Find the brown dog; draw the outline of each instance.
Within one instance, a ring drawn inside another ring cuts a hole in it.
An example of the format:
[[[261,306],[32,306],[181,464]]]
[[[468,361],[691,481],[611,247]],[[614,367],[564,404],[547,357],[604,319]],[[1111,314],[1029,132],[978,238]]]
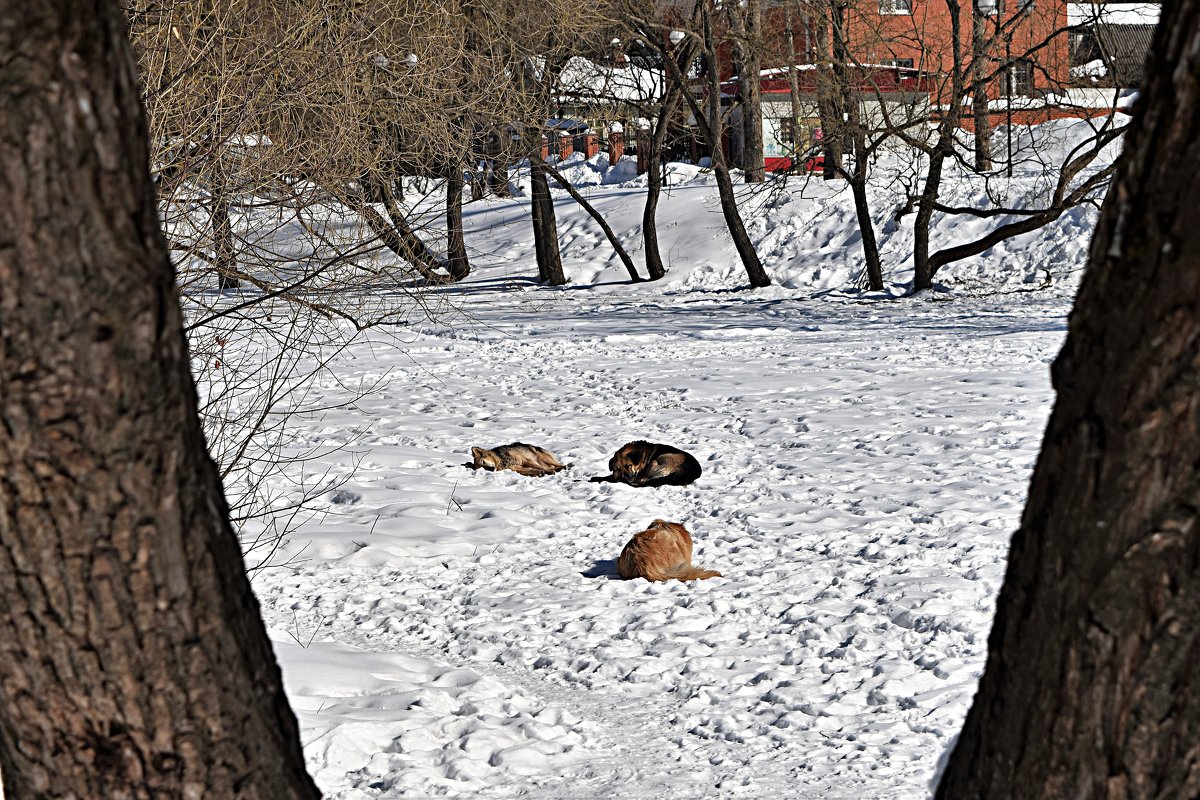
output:
[[[543,448],[519,442],[490,449],[472,447],[473,462],[464,464],[467,468],[494,471],[508,469],[525,476],[538,477],[549,475],[570,467],[559,462],[555,456]]]
[[[625,579],[641,577],[649,581],[679,580],[684,581],[721,577],[719,572],[697,568],[691,565],[692,541],[689,533],[683,525],[656,519],[647,530],[634,535],[622,550],[617,563],[618,574]]]
[[[610,476],[590,478],[591,482],[620,482],[637,487],[655,487],[665,485],[689,485],[701,476],[700,463],[689,453],[668,445],[651,443],[643,441],[636,441],[624,445],[609,461]]]

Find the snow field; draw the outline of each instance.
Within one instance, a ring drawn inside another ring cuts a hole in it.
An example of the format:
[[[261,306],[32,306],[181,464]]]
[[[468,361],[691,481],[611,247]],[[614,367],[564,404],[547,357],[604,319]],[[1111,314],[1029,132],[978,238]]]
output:
[[[388,388],[297,432],[297,448],[346,442],[361,458],[348,483],[328,493],[327,514],[302,527],[288,547],[300,559],[287,569],[265,572],[256,583],[302,723],[310,766],[330,798],[456,796],[913,798],[923,796],[936,762],[967,710],[983,661],[993,602],[1049,406],[1048,364],[1062,339],[1064,301],[1014,299],[1009,310],[978,300],[860,304],[763,294],[551,292],[530,303],[526,292],[482,289],[463,300],[469,317],[426,328],[403,343],[364,342],[346,368],[349,383],[391,372]],[[616,580],[614,560],[627,539],[657,517],[684,523],[695,538],[694,563],[726,576],[690,584]],[[671,443],[697,455],[706,473],[693,486],[646,489],[586,482],[624,442],[640,438]],[[546,447],[574,469],[542,479],[464,469],[471,445],[493,446],[520,440]],[[350,452],[328,465],[349,474]]]

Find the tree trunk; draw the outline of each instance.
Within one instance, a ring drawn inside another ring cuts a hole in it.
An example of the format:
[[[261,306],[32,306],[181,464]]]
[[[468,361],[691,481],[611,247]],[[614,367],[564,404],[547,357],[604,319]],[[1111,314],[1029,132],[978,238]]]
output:
[[[762,112],[762,98],[760,74],[762,67],[762,0],[748,0],[746,9],[748,52],[745,59],[745,71],[748,75],[743,80],[743,94],[745,106],[743,113],[743,125],[745,144],[745,178],[747,183],[760,183],[765,181],[765,155]]]
[[[447,256],[446,267],[452,281],[460,281],[470,274],[470,265],[464,237],[462,212],[464,183],[462,165],[454,163],[447,170],[446,189]]]
[[[643,216],[642,228],[646,267],[651,281],[658,280],[665,277],[666,270],[662,260],[657,234],[656,211],[661,192],[663,179],[662,170],[662,158],[669,121],[674,106],[678,104],[678,90],[673,83],[667,83],[664,87],[664,95],[653,133],[649,138],[647,158],[647,193]],[[665,53],[664,58],[672,57]]]
[[[946,0],[951,29],[952,68],[951,73],[951,96],[948,102],[939,97],[939,104],[945,109],[937,130],[937,140],[929,157],[929,165],[923,190],[917,202],[917,212],[914,224],[914,293],[932,288],[934,270],[929,259],[929,241],[932,218],[939,195],[942,176],[945,161],[954,154],[955,136],[959,121],[959,113],[964,97],[964,72],[963,67],[960,10],[958,0]]]
[[[799,78],[796,68],[799,56],[795,49],[795,33],[793,25],[792,6],[786,3],[784,7],[785,21],[785,34],[787,38],[787,51],[788,55],[787,72],[789,84],[790,111],[792,119],[793,140],[790,144],[792,148],[792,172],[800,172],[805,170],[805,162],[804,155],[809,143],[801,141],[800,120],[804,115],[801,107]]]
[[[533,223],[536,257],[538,264],[539,282],[553,286],[565,285],[567,281],[562,265],[558,239],[553,198],[550,193],[546,171],[538,158],[530,158],[531,196],[531,211]]]
[[[823,151],[823,179],[828,181],[841,177],[840,168],[843,162],[843,111],[841,107],[842,94],[835,66],[837,56],[831,52],[829,41],[829,25],[823,18],[816,30],[818,49],[821,54],[823,63],[819,64],[816,82],[818,112],[821,123]],[[830,14],[829,21],[840,19],[844,13],[843,0],[830,0],[829,5]]]
[[[761,49],[762,8],[760,0],[746,0],[744,7],[730,6],[729,13],[733,22],[735,55],[738,65],[739,89],[742,105],[741,134],[743,144],[741,166],[747,183],[760,183],[765,181],[764,153],[760,73],[762,60]]]
[[[436,271],[444,265],[409,226],[388,186],[380,183],[377,188],[388,212],[390,222],[381,215],[361,197],[350,195],[346,198],[348,203],[363,220],[374,236],[395,254],[413,266],[422,277],[434,283],[444,283],[450,280],[448,276]]]
[[[1200,797],[1200,433],[1200,356],[1200,260],[1200,148],[1200,2],[1167,4],[1151,52],[1144,92],[1097,229],[1065,345],[1052,370],[1058,398],[1044,441],[1020,528],[1014,537],[982,682],[936,796],[940,798],[1099,798],[1121,800]]]
[[[865,137],[862,127],[858,126],[855,133],[854,171],[850,181],[862,243],[869,289],[873,291],[880,291],[884,289],[882,267],[867,194],[867,180],[868,176]]]
[[[752,287],[759,288],[770,285],[771,281],[764,269],[746,230],[736,203],[736,195],[722,146],[722,133],[723,127],[719,102],[720,85],[715,42],[713,34],[710,4],[713,0],[706,0],[701,5],[708,82],[707,113],[702,114],[689,93],[685,94],[693,108],[695,115],[702,123],[702,130],[712,149],[712,166],[718,185],[720,204],[729,231]],[[675,76],[682,82],[681,77],[676,69]]]
[[[154,797],[317,798],[320,794],[305,773],[297,727],[244,568],[216,469],[204,448],[175,283],[157,218],[148,168],[147,134],[119,3],[0,1],[0,184],[0,285],[21,289],[0,294],[0,632],[0,770],[6,797],[150,798]]]
[[[929,242],[932,217],[939,194],[944,163],[949,154],[945,142],[953,133],[954,127],[949,125],[950,133],[939,132],[939,142],[929,158],[929,165],[923,190],[917,204],[917,211],[914,223],[914,292],[931,289],[934,271],[930,263],[929,254]]]
[[[210,220],[213,238],[213,258],[212,265],[218,276],[218,288],[222,290],[236,288],[240,285],[237,273],[237,257],[230,215],[230,207],[228,193],[228,183],[219,165],[221,157],[218,153],[215,158],[218,162],[217,173],[214,178],[211,193],[211,209]]]
[[[844,117],[842,142],[847,142],[854,161],[853,171],[846,176],[851,187],[862,243],[869,290],[878,291],[883,289],[882,267],[867,194],[868,160],[866,131],[861,118],[860,93],[851,74],[851,56],[846,27],[847,15],[845,6],[834,5],[830,28],[834,58],[833,67],[841,106],[844,110]],[[841,163],[833,165],[838,172],[845,172]]]
[[[971,63],[972,111],[974,126],[974,170],[981,173],[992,170],[990,140],[990,127],[989,104],[985,77],[989,66],[987,29],[988,25],[988,16],[980,6],[980,0],[973,0],[972,29],[972,59]]]

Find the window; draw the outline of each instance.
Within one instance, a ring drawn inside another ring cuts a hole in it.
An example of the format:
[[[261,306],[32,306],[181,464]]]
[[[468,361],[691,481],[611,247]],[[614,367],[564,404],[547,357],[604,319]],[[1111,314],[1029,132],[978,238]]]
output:
[[[1034,88],[1034,63],[1024,58],[1013,63],[1008,71],[1009,85],[1009,95],[1030,94]]]
[[[882,15],[911,15],[912,11],[911,4],[911,0],[880,0],[879,13]]]

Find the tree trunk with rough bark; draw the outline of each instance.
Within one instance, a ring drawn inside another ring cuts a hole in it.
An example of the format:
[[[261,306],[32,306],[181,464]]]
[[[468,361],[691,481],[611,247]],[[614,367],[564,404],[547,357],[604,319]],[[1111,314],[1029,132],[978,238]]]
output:
[[[663,183],[662,158],[672,106],[678,103],[678,90],[671,84],[665,87],[665,95],[656,120],[655,128],[647,143],[647,194],[644,208],[642,229],[646,268],[651,282],[665,277],[666,271],[662,258],[658,239],[656,213]]]
[[[959,112],[965,96],[965,85],[962,53],[961,18],[958,0],[946,0],[951,32],[952,69],[951,74],[951,95],[948,101],[939,97],[939,102],[945,109],[937,129],[937,138],[929,157],[929,164],[921,195],[917,199],[917,212],[914,223],[914,293],[931,289],[934,269],[930,263],[929,242],[932,219],[939,195],[945,161],[954,155],[955,137],[959,121]]]
[[[530,158],[531,212],[534,232],[535,250],[539,273],[539,282],[553,286],[565,285],[567,281],[562,265],[558,240],[553,197],[550,192],[547,175],[544,164],[539,158]]]
[[[844,149],[843,145],[844,123],[841,102],[842,94],[839,89],[835,66],[837,57],[830,49],[830,29],[834,21],[845,18],[845,0],[829,0],[829,18],[822,17],[816,28],[817,47],[821,56],[816,79],[817,106],[821,125],[823,152],[823,179],[828,181],[841,177],[840,168],[843,162]]]
[[[856,211],[856,217],[861,234],[868,288],[873,291],[880,291],[884,289],[882,266],[867,193],[867,183],[868,175],[865,132],[859,124],[854,132],[854,170],[849,180]]]
[[[974,127],[974,171],[982,173],[992,169],[990,141],[990,127],[989,102],[985,78],[990,64],[989,58],[988,37],[989,17],[981,6],[979,0],[973,0],[972,23],[972,59],[971,64],[972,112]]]
[[[0,476],[0,765],[7,798],[317,798],[319,793],[305,772],[298,731],[241,557],[216,469],[205,449],[174,278],[158,222],[148,168],[147,134],[119,3],[0,0],[0,186]]]
[[[850,134],[841,138],[847,143],[853,158],[853,170],[847,173],[841,163],[833,165],[838,171],[844,173],[851,188],[863,249],[868,288],[876,292],[883,289],[882,267],[867,192],[868,167],[867,134],[862,118],[859,93],[856,89],[851,69],[851,54],[848,38],[846,9],[841,6],[834,6],[830,29],[834,57],[833,70],[836,79],[841,106],[844,110],[844,123],[842,130]]]
[[[237,274],[237,256],[231,218],[227,182],[222,175],[218,175],[214,181],[210,200],[211,204],[210,220],[213,238],[213,258],[212,265],[218,277],[218,288],[222,290],[238,288],[240,284]]]
[[[800,57],[795,48],[795,31],[793,23],[793,9],[791,4],[784,4],[784,19],[788,58],[787,71],[789,86],[790,111],[793,125],[793,140],[790,144],[792,149],[792,172],[801,172],[805,170],[805,161],[803,157],[808,143],[801,141],[800,121],[804,114],[801,104],[799,77],[796,68]]]
[[[663,155],[671,119],[678,110],[685,90],[678,81],[664,80],[663,97],[652,135],[648,139],[647,170],[647,196],[643,214],[643,236],[646,266],[651,282],[665,277],[666,269],[662,259],[657,232],[656,212],[663,184]],[[664,69],[683,74],[695,56],[697,46],[690,40],[684,40],[673,46],[665,45],[661,56],[664,61]],[[669,58],[671,63],[665,64]]]
[[[1102,798],[1109,800],[1200,797],[1200,424],[1200,181],[1200,2],[1167,4],[1151,50],[1147,83],[1100,219],[1064,347],[1052,370],[1058,397],[1034,475],[1021,526],[1014,537],[983,679],[937,793],[937,798]]]
[[[761,49],[762,11],[761,0],[746,0],[744,7],[730,6],[729,13],[733,23],[735,58],[738,65],[739,88],[742,106],[741,130],[742,148],[741,166],[747,183],[760,183],[765,181],[764,148],[760,75],[762,62]]]
[[[463,227],[463,196],[464,184],[462,164],[451,163],[447,172],[446,187],[447,258],[446,268],[452,281],[461,281],[470,274],[470,264],[465,242]]]

